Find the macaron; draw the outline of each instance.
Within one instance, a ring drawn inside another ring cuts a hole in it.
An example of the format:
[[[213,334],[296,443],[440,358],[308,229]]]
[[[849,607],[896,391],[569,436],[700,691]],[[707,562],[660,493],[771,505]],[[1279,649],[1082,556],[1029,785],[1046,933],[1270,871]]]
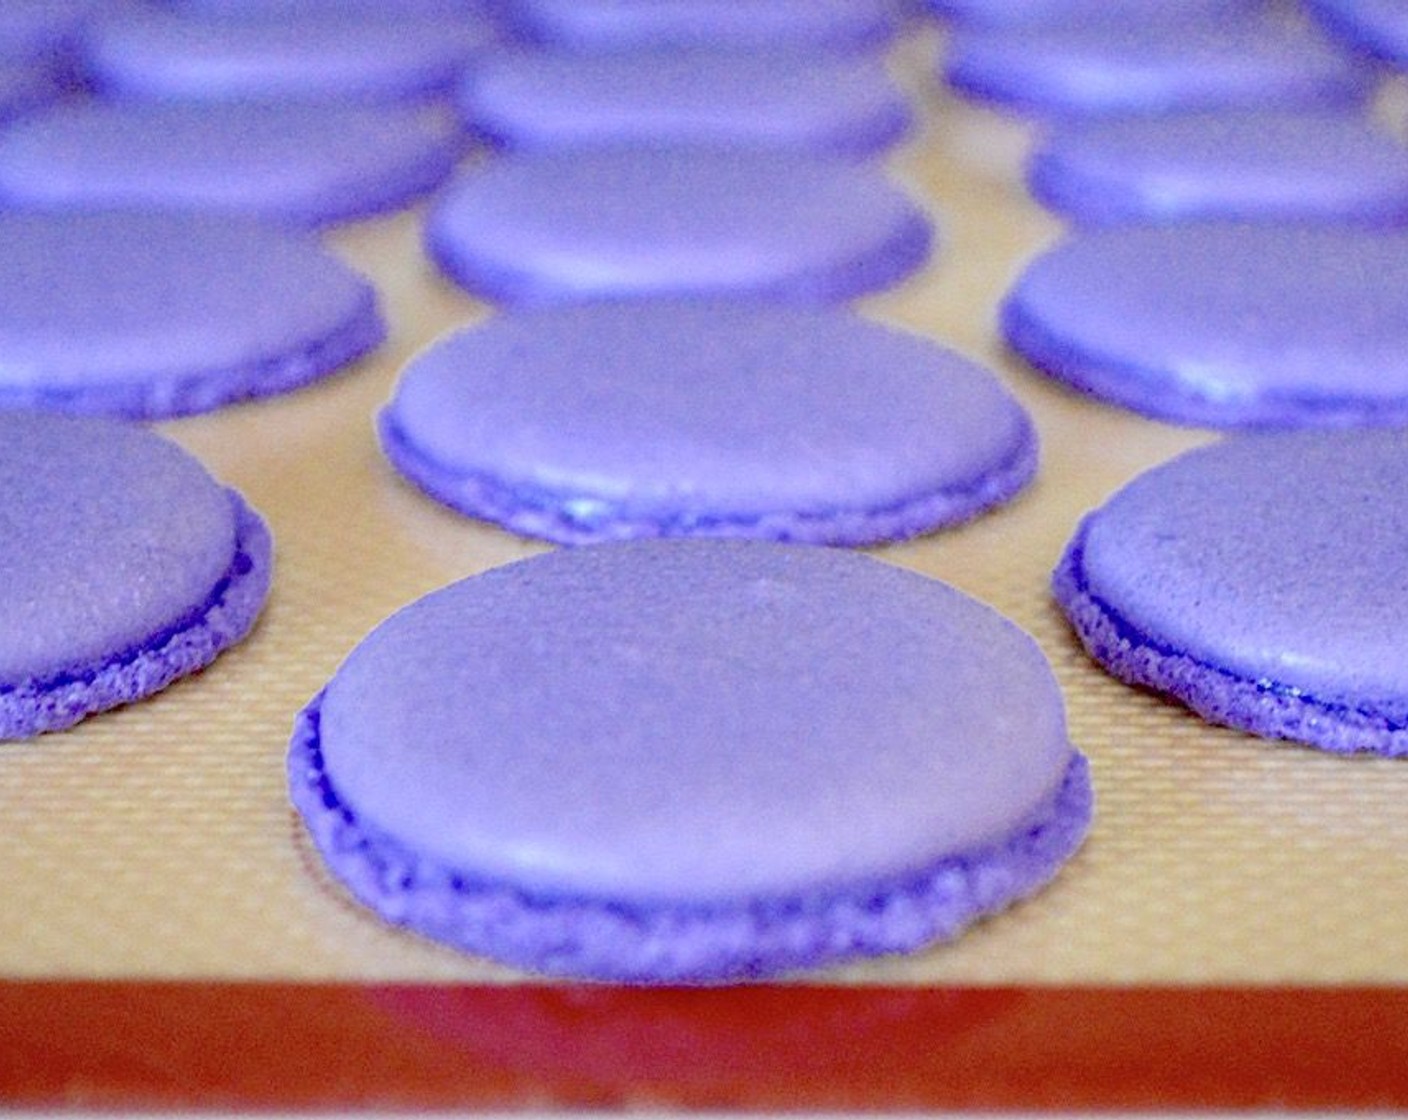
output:
[[[1375,76],[1310,29],[1250,16],[1239,18],[1063,22],[1056,26],[1028,28],[957,28],[951,37],[942,65],[944,79],[960,94],[1018,113],[1042,117],[1171,112],[1251,105],[1290,107],[1361,105],[1375,84]]]
[[[90,213],[10,212],[0,218],[0,376],[0,406],[151,418],[202,412],[235,401],[288,391],[334,372],[376,348],[386,333],[371,286],[307,236],[224,215],[147,211],[95,211]]]
[[[1036,472],[1037,439],[1028,415],[987,370],[925,339],[879,325],[842,310],[649,300],[560,306],[505,314],[442,339],[409,363],[380,419],[381,444],[396,469],[433,497],[463,513],[495,522],[521,534],[567,543],[649,536],[736,536],[835,544],[860,544],[905,538],[965,521],[1014,497]]]
[[[480,18],[415,14],[359,8],[255,11],[240,15],[150,9],[96,22],[85,37],[85,64],[91,80],[103,95],[193,101],[334,100],[368,103],[417,102],[448,95],[469,62],[495,38],[492,26]]]
[[[87,101],[53,108],[0,132],[0,203],[12,208],[43,207],[74,210],[167,207],[229,211],[298,226],[320,226],[393,210],[432,190],[451,175],[463,144],[453,130],[429,115],[412,109],[329,104],[236,102],[211,104]]]
[[[0,411],[0,596],[0,739],[18,739],[69,727],[91,714],[142,699],[204,667],[250,632],[267,595],[271,566],[271,541],[264,523],[237,493],[218,484],[194,458],[170,441],[146,429],[110,420]]]
[[[1402,656],[1398,622],[1408,605],[1408,567],[1403,546],[1408,524],[1408,433],[1398,428],[1242,435],[1193,451],[1140,476],[1082,521],[1054,576],[1055,596],[1094,659],[1119,679],[1169,695],[1208,720],[1265,737],[1293,740],[1336,751],[1408,755],[1408,663]]]
[[[497,302],[514,304],[650,296],[732,296],[808,302],[836,302],[894,285],[926,263],[934,236],[927,216],[878,167],[803,155],[682,148],[610,148],[597,150],[507,155],[483,162],[444,189],[428,217],[425,237],[429,255],[449,278],[475,295]]]
[[[1090,822],[1088,765],[1068,740],[1060,691],[1040,649],[1008,620],[946,585],[854,552],[741,541],[641,541],[559,550],[467,578],[400,610],[361,642],[298,718],[289,757],[290,793],[331,873],[382,919],[459,948],[537,972],[636,983],[717,983],[754,979],[865,955],[911,951],[947,938],[1045,884],[1076,849]]]
[[[1408,282],[1408,232],[1300,223],[1192,222],[1175,225],[1127,226],[1082,232],[1039,255],[1027,265],[999,308],[1000,329],[1008,345],[1036,370],[1094,398],[1161,420],[1212,427],[1293,427],[1408,424],[1408,307],[1400,296]]]
[[[501,16],[516,37],[556,50],[603,51],[655,47],[770,48],[783,46],[813,50],[871,50],[888,44],[899,32],[901,21],[898,5],[889,0],[723,0],[501,0]]]
[[[1253,108],[1182,114],[1070,121],[1051,130],[1029,161],[1026,181],[1038,202],[1083,226],[1203,218],[1345,222],[1399,225],[1408,223],[1408,151],[1384,129],[1357,113]]]
[[[499,52],[470,70],[455,99],[460,117],[471,133],[497,147],[518,150],[571,148],[611,144],[706,145],[862,155],[875,154],[900,141],[913,126],[913,114],[877,56],[827,56],[799,50],[724,51],[693,49],[656,49],[583,56],[540,51]]]

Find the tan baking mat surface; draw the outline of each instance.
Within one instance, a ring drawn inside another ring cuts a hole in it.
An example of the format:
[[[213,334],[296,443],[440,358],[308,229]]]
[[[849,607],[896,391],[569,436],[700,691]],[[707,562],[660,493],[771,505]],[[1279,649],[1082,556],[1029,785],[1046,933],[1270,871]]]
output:
[[[93,719],[71,732],[0,747],[0,807],[7,857],[0,866],[0,977],[125,977],[508,981],[515,975],[390,929],[348,902],[320,871],[285,801],[284,752],[292,717],[367,630],[398,606],[448,581],[543,548],[448,514],[397,480],[377,452],[370,422],[405,358],[444,330],[487,312],[433,277],[418,248],[418,215],[409,214],[336,232],[333,246],[379,281],[392,327],[391,341],[371,362],[299,394],[162,426],[263,511],[277,538],[273,599],[252,639],[204,673],[148,703]],[[1081,401],[1042,383],[1002,353],[994,334],[994,306],[1022,261],[1060,229],[1021,197],[1014,169],[1025,138],[1019,127],[929,92],[926,131],[892,161],[897,172],[936,212],[944,243],[932,266],[900,290],[866,301],[864,312],[934,337],[993,366],[1035,415],[1045,451],[1039,482],[1013,506],[957,531],[877,551],[886,560],[947,579],[1013,617],[1044,645],[1066,690],[1072,738],[1092,758],[1098,798],[1096,825],[1085,849],[1049,891],[945,947],[815,977],[899,983],[1408,982],[1408,762],[1333,758],[1204,726],[1189,713],[1113,683],[1084,660],[1047,598],[1047,575],[1079,514],[1143,468],[1208,438]],[[922,78],[930,52],[925,43],[910,43],[909,72]]]

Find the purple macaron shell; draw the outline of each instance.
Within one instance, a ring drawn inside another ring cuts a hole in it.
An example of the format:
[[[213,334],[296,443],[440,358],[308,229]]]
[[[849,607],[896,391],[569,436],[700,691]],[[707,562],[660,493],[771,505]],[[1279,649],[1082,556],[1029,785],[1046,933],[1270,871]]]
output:
[[[1001,329],[1009,345],[1039,371],[1091,396],[1159,419],[1213,427],[1280,427],[1408,424],[1408,304],[1400,295],[1408,286],[1408,234],[1348,226],[1207,222],[1156,226],[1125,226],[1080,233],[1029,263],[1000,308]]]
[[[737,541],[651,541],[558,551],[481,574],[432,594],[391,617],[357,648],[299,720],[289,761],[292,792],[332,870],[383,917],[459,946],[543,971],[645,982],[738,980],[862,954],[915,949],[1037,888],[1076,847],[1089,822],[1090,790],[1084,762],[1067,741],[1060,691],[1038,647],[1011,623],[945,585],[852,552]]]
[[[153,10],[104,20],[94,26],[85,39],[85,64],[92,81],[105,95],[204,101],[280,99],[355,101],[365,103],[413,102],[448,95],[471,60],[495,39],[487,22],[473,16],[420,16],[360,8],[342,11],[273,11],[236,16]]]
[[[1348,47],[1399,69],[1408,66],[1408,10],[1400,0],[1307,0],[1306,7],[1325,30]]]
[[[5,531],[0,537],[0,611],[7,623],[0,631],[0,738],[21,738],[70,726],[87,715],[140,699],[207,665],[250,631],[268,593],[272,547],[266,526],[234,491],[222,488],[184,450],[149,431],[104,420],[25,413],[0,413],[0,483]]]
[[[63,106],[29,119],[0,134],[0,199],[6,206],[81,209],[164,206],[233,211],[303,227],[360,218],[394,208],[438,186],[451,174],[463,145],[451,129],[424,113],[402,108],[303,104],[238,103],[205,105],[91,101]]]
[[[0,357],[0,405],[154,418],[204,411],[233,401],[287,391],[333,372],[379,345],[385,331],[371,286],[307,237],[230,216],[171,212],[104,211],[87,213],[6,213],[0,219]]]
[[[518,38],[557,49],[591,51],[687,46],[765,48],[783,46],[819,50],[870,50],[889,43],[900,30],[899,6],[889,0],[697,0],[501,0],[503,20]]]
[[[1408,434],[1399,429],[1240,436],[1184,455],[1141,476],[1084,520],[1055,574],[1055,594],[1090,653],[1119,679],[1168,693],[1209,720],[1268,737],[1293,739],[1334,751],[1408,755],[1408,673],[1398,621],[1408,607],[1408,500]]]
[[[499,156],[460,178],[443,192],[426,222],[427,252],[452,280],[476,295],[507,304],[647,296],[740,296],[804,302],[837,302],[895,284],[926,263],[934,236],[926,215],[876,167],[798,155],[685,148],[613,149]]]
[[[1026,181],[1037,201],[1083,225],[1204,218],[1343,221],[1388,224],[1408,224],[1408,149],[1362,115],[1334,111],[1314,112],[1260,108],[1162,116],[1138,116],[1071,122],[1054,130],[1032,156]]]
[[[569,543],[635,536],[747,536],[818,543],[856,544],[908,537],[972,517],[1018,493],[1036,471],[1036,434],[1026,414],[987,371],[936,345],[841,311],[734,304],[641,301],[567,306],[510,314],[450,336],[412,360],[380,420],[383,447],[396,468],[437,499],[467,514],[488,519],[521,533]]]
[[[473,134],[505,149],[544,149],[611,144],[707,144],[847,154],[874,154],[899,141],[912,126],[912,113],[879,59],[871,56],[820,56],[802,51],[760,51],[651,50],[580,57],[546,52],[510,52],[491,57],[468,73],[456,99],[459,115]]]
[[[1071,22],[1051,27],[1003,29],[958,29],[951,38],[943,65],[945,79],[960,93],[1018,112],[1049,117],[1181,111],[1251,105],[1294,107],[1358,105],[1374,85],[1374,75],[1309,30],[1255,17],[1179,21]]]

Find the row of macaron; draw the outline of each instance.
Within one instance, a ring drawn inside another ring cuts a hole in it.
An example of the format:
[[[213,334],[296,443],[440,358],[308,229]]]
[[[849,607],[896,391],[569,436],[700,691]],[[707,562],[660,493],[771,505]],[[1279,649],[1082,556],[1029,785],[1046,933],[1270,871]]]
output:
[[[585,56],[549,51],[514,51],[481,60],[461,88],[462,129],[449,129],[443,117],[384,116],[324,102],[320,112],[275,81],[266,90],[276,101],[252,105],[248,90],[232,104],[209,98],[72,104],[9,133],[0,152],[0,187],[9,205],[149,203],[240,205],[304,223],[340,220],[397,203],[442,181],[469,135],[519,150],[621,143],[695,143],[875,154],[907,133],[911,114],[874,55],[768,51],[621,52]],[[1038,199],[1082,222],[1277,209],[1289,216],[1340,212],[1370,220],[1397,220],[1403,211],[1404,161],[1401,149],[1359,112],[1378,75],[1299,28],[1255,8],[1225,4],[1129,23],[1106,16],[1023,39],[1010,31],[993,76],[969,82],[960,75],[975,66],[961,36],[946,51],[951,84],[1019,111],[1060,119],[1060,126],[1034,159],[1030,179]],[[383,184],[380,196],[338,206],[325,196],[354,183]],[[334,64],[344,99],[355,99],[355,75]],[[299,47],[313,58],[329,47],[316,41]],[[14,90],[15,104],[32,107],[30,90]],[[1009,98],[1001,92],[1008,79],[1021,88]]]
[[[1027,264],[998,311],[1004,339],[1034,367],[1082,391],[1163,419],[1219,427],[1400,423],[1408,400],[1404,318],[1396,296],[1405,266],[1405,234],[1332,223],[1204,222],[1124,226],[1072,236]],[[0,267],[0,352],[5,403],[153,418],[203,411],[232,401],[286,391],[336,370],[377,347],[386,332],[373,288],[307,237],[229,216],[173,212],[102,211],[91,213],[10,213],[0,218],[7,250]],[[895,282],[925,262],[932,237],[926,216],[871,170],[813,162],[612,152],[590,158],[501,160],[452,187],[431,212],[426,235],[429,255],[466,288],[521,311],[528,305],[687,297],[823,305]],[[753,248],[747,256],[732,252],[744,237]]]
[[[37,10],[88,11],[90,19],[65,39],[55,29],[46,55],[38,29],[18,27],[8,36],[16,44],[5,52],[6,29],[0,25],[0,56],[44,62],[61,43],[78,43],[78,61],[67,64],[107,93],[179,100],[320,99],[410,101],[445,94],[499,46],[532,45],[550,59],[572,44],[570,35],[505,33],[499,24],[518,27],[524,20],[460,13],[431,15],[358,6],[308,9],[279,4],[161,6],[134,1],[99,17],[83,0],[30,0]],[[948,41],[942,72],[953,87],[1015,108],[1051,114],[1187,109],[1250,98],[1301,104],[1354,101],[1373,84],[1370,73],[1285,13],[1254,0],[1225,0],[1169,9],[1127,3],[1050,21],[994,29],[966,15]],[[588,53],[594,67],[612,61],[625,70],[604,70],[605,77],[645,82],[638,60],[660,47],[729,48],[725,53],[793,49],[812,57],[879,50],[889,44],[902,26],[896,6],[881,0],[850,0],[807,6],[784,0],[735,5],[696,0],[686,5],[584,4],[543,18],[617,34],[616,51]],[[587,87],[605,81],[584,65]],[[517,83],[543,81],[530,69]],[[555,10],[553,0],[535,2]]]
[[[950,587],[855,552],[758,542],[651,539],[558,550],[453,583],[392,616],[364,640],[298,718],[287,763],[291,796],[332,873],[384,920],[464,950],[539,972],[639,983],[725,982],[930,946],[1043,887],[1078,849],[1091,823],[1089,764],[1067,737],[1060,690],[1040,649],[1011,623]],[[1401,430],[1250,435],[1206,446],[1146,472],[1080,521],[1053,576],[1054,598],[1093,657],[1119,680],[1164,693],[1216,724],[1343,753],[1408,754],[1408,681],[1392,621],[1407,607],[1402,546],[1408,436]]]
[[[473,147],[472,137],[439,114],[407,108],[295,103],[176,104],[74,98],[12,122],[0,132],[0,205],[6,208],[172,206],[234,210],[295,225],[326,225],[396,208],[441,186]],[[485,104],[466,119],[481,138],[493,133],[496,147],[547,154],[617,146],[722,147],[778,156],[849,157],[877,155],[910,131],[913,113],[877,60],[814,60],[801,55],[662,55],[642,68],[633,58],[637,81],[560,60],[536,56],[526,59],[527,67],[551,70],[529,80],[528,90],[507,70],[497,88],[487,67],[477,88]]]
[[[294,720],[288,766],[291,796],[334,874],[383,918],[470,951],[537,970],[648,983],[747,979],[930,943],[1040,887],[1081,842],[1092,814],[1088,766],[1067,740],[1059,689],[1036,643],[994,612],[945,585],[854,552],[757,541],[651,539],[559,550],[462,580],[403,608],[367,636]],[[251,633],[271,583],[271,537],[258,513],[172,442],[141,425],[13,411],[0,413],[0,472],[7,530],[0,542],[0,734],[9,739],[60,730],[102,710],[134,702],[205,666]],[[987,695],[1002,681],[1001,720]]]
[[[296,719],[288,762],[291,795],[333,873],[382,918],[466,950],[539,971],[645,983],[730,981],[928,945],[1031,893],[1054,875],[1083,840],[1093,812],[1088,764],[1067,738],[1059,688],[1039,648],[1011,623],[946,585],[854,552],[766,542],[652,539],[561,549],[459,581],[400,610],[366,637]],[[1224,440],[1148,471],[1083,520],[1055,572],[1054,595],[1092,654],[1120,679],[1164,691],[1214,722],[1344,752],[1408,753],[1408,690],[1387,619],[1402,609],[1403,503],[1390,499],[1404,490],[1405,434],[1309,432]],[[7,736],[36,734],[143,697],[207,663],[250,632],[269,586],[270,538],[257,513],[159,435],[115,422],[16,412],[0,415],[0,475],[7,495],[6,628],[0,635],[0,720]]]
[[[731,49],[788,48],[815,53],[856,53],[883,49],[904,30],[903,12],[893,0],[762,0],[744,5],[695,0],[687,4],[562,3],[558,0],[394,0],[388,3],[296,3],[283,0],[126,0],[116,5],[88,0],[17,0],[0,18],[0,59],[44,64],[78,81],[115,94],[205,99],[279,97],[337,98],[384,102],[421,100],[446,95],[468,66],[495,45],[521,44],[571,50],[702,47]]]
[[[1186,5],[1150,12],[1140,22],[1116,22],[1109,12],[1056,25],[1018,21],[1006,7],[959,1],[948,6],[967,30],[951,41],[944,70],[951,88],[1041,126],[1025,167],[1026,186],[1037,201],[1080,226],[1204,218],[1322,220],[1400,226],[1408,215],[1408,155],[1382,107],[1385,75],[1393,75],[1393,50],[1379,40],[1392,33],[1391,6],[1318,4],[1257,9],[1217,3]]]
[[[1025,91],[1006,107],[1067,117],[1032,160],[1029,179],[1037,199],[1084,224],[1204,215],[1322,217],[1401,222],[1408,192],[1408,161],[1398,143],[1372,125],[1361,109],[1376,77],[1370,70],[1263,12],[1223,4],[1210,13],[1181,12],[1138,23],[1080,23],[1010,50],[1002,64]],[[0,195],[8,205],[199,205],[235,207],[309,225],[344,220],[400,204],[444,181],[467,139],[438,116],[291,102],[285,92],[275,104],[100,102],[69,104],[14,129],[0,142]],[[545,51],[516,52],[479,64],[461,92],[465,131],[511,149],[558,150],[606,144],[715,144],[828,153],[877,153],[906,134],[912,116],[876,58],[773,52],[686,51],[577,56]],[[947,52],[953,83],[1004,101],[994,81],[966,83],[954,72],[967,67],[961,40]],[[1061,91],[1095,72],[1090,100],[1063,101]],[[1042,68],[1054,71],[1051,95],[1040,93]]]
[[[1357,82],[1338,58],[1284,23],[1281,8],[1264,0],[1208,0],[1172,6],[1133,0],[1104,4],[998,0],[933,0],[923,5],[881,0],[758,0],[738,5],[709,0],[664,4],[611,0],[395,0],[387,4],[292,3],[288,0],[131,0],[115,9],[89,0],[15,0],[0,21],[0,57],[22,60],[67,53],[77,70],[91,72],[102,86],[173,96],[246,96],[281,91],[341,94],[412,98],[446,90],[471,57],[496,39],[589,51],[691,46],[746,48],[789,46],[815,51],[869,50],[889,44],[903,28],[905,15],[928,11],[948,20],[955,32],[946,71],[956,84],[989,95],[1058,110],[1065,95],[1075,107],[1115,108],[1121,98],[1145,101],[1231,85],[1276,82],[1289,93],[1338,87],[1348,96]],[[1389,61],[1402,56],[1403,21],[1390,4],[1309,0],[1310,11],[1355,50]],[[1156,89],[1175,68],[1186,72],[1168,89]],[[1118,80],[1122,69],[1139,71],[1134,84]]]
[[[20,121],[5,134],[5,206],[187,205],[236,208],[303,224],[325,224],[395,207],[441,183],[474,138],[516,148],[610,142],[707,142],[832,153],[875,154],[907,133],[912,115],[882,67],[880,52],[900,26],[886,2],[823,5],[763,4],[744,19],[727,5],[698,4],[704,24],[719,24],[699,42],[747,44],[762,49],[630,52],[592,60],[546,50],[490,51],[506,37],[479,5],[336,6],[123,4],[114,10],[78,0],[26,0],[0,23],[0,55],[11,59],[0,100]],[[69,83],[36,76],[47,70],[76,72],[101,96],[84,98]],[[130,61],[131,81],[118,80],[95,60],[113,55]],[[426,110],[427,95],[442,109],[458,86],[460,114]],[[58,61],[65,43],[80,60]],[[690,23],[691,4],[672,17]]]

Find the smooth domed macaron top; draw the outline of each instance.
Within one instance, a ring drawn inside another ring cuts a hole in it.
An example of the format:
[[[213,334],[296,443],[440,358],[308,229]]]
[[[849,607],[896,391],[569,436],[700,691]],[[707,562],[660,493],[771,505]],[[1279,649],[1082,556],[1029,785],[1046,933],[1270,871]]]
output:
[[[898,6],[890,0],[637,0],[508,0],[501,6],[505,21],[519,35],[554,48],[582,50],[632,49],[649,46],[764,47],[782,45],[815,49],[868,49],[889,41],[899,30]]]
[[[633,516],[735,519],[771,514],[884,509],[943,490],[975,488],[1029,447],[1034,436],[1024,411],[986,370],[926,340],[836,310],[706,302],[636,301],[575,305],[507,314],[449,336],[415,358],[404,372],[383,420],[444,471],[493,477],[503,485],[595,499]]]
[[[60,106],[13,126],[0,135],[0,197],[11,205],[94,209],[157,206],[228,210],[308,226],[360,216],[397,204],[413,193],[426,191],[451,173],[461,145],[451,130],[422,113],[403,108],[297,103],[224,103],[210,104],[90,101]]]
[[[470,17],[412,15],[358,8],[344,11],[273,11],[236,16],[153,10],[102,20],[85,36],[85,64],[93,80],[105,94],[193,100],[324,99],[382,102],[419,100],[448,93],[472,57],[495,39],[486,22]]]
[[[1136,20],[1118,23],[1072,21],[1051,27],[958,30],[953,36],[944,59],[944,77],[960,91],[1021,111],[1050,116],[1181,111],[1243,105],[1353,105],[1364,101],[1376,77],[1312,31],[1264,18],[1209,18],[1201,20]]]
[[[1183,114],[1103,118],[1069,122],[1054,129],[1039,146],[1028,167],[1027,183],[1038,200],[1083,224],[1218,217],[1244,219],[1408,222],[1408,151],[1388,133],[1358,113],[1250,108]]]
[[[430,254],[452,278],[471,290],[509,303],[651,295],[742,295],[831,302],[893,284],[924,263],[931,245],[931,226],[922,212],[876,168],[792,154],[688,149],[614,149],[504,156],[488,162],[451,184],[441,195],[427,223]]]
[[[468,73],[457,96],[458,113],[470,130],[512,150],[620,143],[691,144],[777,148],[822,152],[874,152],[898,140],[910,126],[912,114],[879,58],[868,56],[827,56],[799,50],[724,51],[693,49],[659,49],[583,56],[537,51],[504,52],[487,58]]]
[[[1053,363],[1078,373],[1085,364],[1122,372],[1132,387],[1165,385],[1231,406],[1249,400],[1297,402],[1308,407],[1336,407],[1346,402],[1403,401],[1408,395],[1408,261],[1408,234],[1348,227],[1263,223],[1206,222],[1164,226],[1126,226],[1077,234],[1031,261],[1009,294],[1002,310],[1005,331],[1044,339],[1041,354],[1022,349],[1039,364]]]
[[[94,668],[94,664],[136,649],[199,614],[234,561],[235,521],[231,498],[190,454],[146,429],[105,420],[0,411],[0,618],[0,688]]]
[[[1399,429],[1238,436],[1184,455],[1137,478],[1086,519],[1079,561],[1087,592],[1120,620],[1169,653],[1182,653],[1250,680],[1300,691],[1315,701],[1408,703],[1408,661],[1403,655],[1400,621],[1408,606],[1408,435]]]
[[[561,550],[471,577],[412,604],[378,627],[339,668],[322,699],[320,741],[327,778],[341,802],[362,821],[471,882],[511,883],[528,896],[697,905],[791,898],[919,872],[941,859],[1006,839],[1058,787],[1072,758],[1058,687],[1038,647],[1010,622],[946,585],[851,552],[746,542],[652,541]]]
[[[0,386],[60,389],[119,384],[154,384],[213,372],[226,374],[316,346],[353,318],[374,314],[374,294],[367,283],[307,237],[228,216],[169,212],[103,211],[90,213],[6,213],[0,219]]]

